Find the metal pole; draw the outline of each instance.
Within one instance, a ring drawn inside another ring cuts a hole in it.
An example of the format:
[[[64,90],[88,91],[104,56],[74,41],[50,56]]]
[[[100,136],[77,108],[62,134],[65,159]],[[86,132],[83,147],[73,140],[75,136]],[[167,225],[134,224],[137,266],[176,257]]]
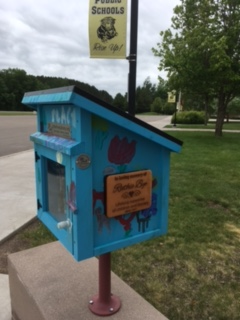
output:
[[[182,111],[181,108],[181,90],[179,91],[178,102],[178,111]]]
[[[130,37],[130,54],[127,58],[129,61],[129,67],[128,88],[128,108],[129,114],[133,115],[134,117],[135,113],[135,109],[136,91],[136,84],[137,62],[137,47],[138,25],[138,0],[132,0],[131,3],[131,21],[130,26],[131,24]]]
[[[119,298],[111,293],[111,253],[107,253],[99,256],[99,290],[98,294],[93,297],[89,302],[89,309],[95,314],[101,316],[108,316],[118,312],[121,306],[121,302]]]
[[[176,127],[177,113],[177,109],[178,101],[176,98],[175,107],[175,111],[174,122],[173,126]]]
[[[99,257],[99,301],[104,304],[104,303],[108,304],[110,302],[111,294],[111,254],[109,253]]]
[[[176,127],[176,123],[177,111],[177,101],[175,104],[175,109],[174,122],[173,126]]]

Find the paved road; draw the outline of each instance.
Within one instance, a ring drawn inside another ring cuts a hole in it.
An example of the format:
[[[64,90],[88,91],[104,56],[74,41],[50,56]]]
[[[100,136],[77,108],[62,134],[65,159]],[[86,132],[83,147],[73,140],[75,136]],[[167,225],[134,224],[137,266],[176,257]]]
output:
[[[169,116],[163,115],[159,116],[155,115],[137,115],[135,116],[145,122],[149,123],[158,121],[163,120],[166,118],[169,118]]]
[[[27,115],[25,116],[0,116],[0,157],[3,156],[31,149],[33,148],[32,142],[29,139],[30,134],[36,132],[36,115]],[[167,116],[136,116],[144,121],[149,123],[158,121],[159,120],[163,120]]]
[[[26,116],[0,116],[0,156],[3,156],[27,150],[33,148],[33,144],[29,139],[30,134],[36,132],[36,115],[28,115]]]

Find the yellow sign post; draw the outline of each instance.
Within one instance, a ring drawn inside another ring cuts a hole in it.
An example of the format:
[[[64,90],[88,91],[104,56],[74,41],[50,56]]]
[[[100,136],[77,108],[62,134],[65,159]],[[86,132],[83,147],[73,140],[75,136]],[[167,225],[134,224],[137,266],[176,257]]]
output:
[[[176,91],[174,90],[170,92],[168,92],[168,103],[176,103]]]
[[[127,6],[127,0],[90,0],[89,21],[89,34],[90,56],[92,58],[119,59],[126,59],[126,44]]]

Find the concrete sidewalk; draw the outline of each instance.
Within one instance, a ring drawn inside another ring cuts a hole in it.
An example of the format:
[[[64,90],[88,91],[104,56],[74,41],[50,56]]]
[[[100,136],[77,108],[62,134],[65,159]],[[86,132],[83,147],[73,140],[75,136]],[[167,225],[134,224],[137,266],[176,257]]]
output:
[[[161,118],[157,120],[156,121],[156,116],[139,116],[137,115],[136,117],[152,125],[152,126],[161,130],[167,125],[169,125],[171,124],[171,120],[172,116],[161,116]],[[159,118],[158,115],[157,117]]]
[[[0,188],[0,217],[1,221],[0,226],[0,242],[13,233],[25,224],[35,217],[35,210],[36,206],[35,195],[34,161],[34,149],[14,154],[8,156],[0,157],[0,175],[1,179]]]
[[[34,167],[34,149],[14,154],[8,156],[0,157],[0,237],[0,243],[5,239],[10,236],[34,218],[36,214],[35,188]],[[10,300],[9,291],[8,275],[0,274],[0,320],[11,320]]]

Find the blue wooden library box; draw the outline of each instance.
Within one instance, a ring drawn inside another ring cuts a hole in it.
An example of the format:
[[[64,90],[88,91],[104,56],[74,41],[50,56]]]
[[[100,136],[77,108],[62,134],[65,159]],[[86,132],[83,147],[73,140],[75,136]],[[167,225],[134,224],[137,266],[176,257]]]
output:
[[[75,258],[78,261],[106,253],[162,235],[167,233],[170,162],[170,152],[180,152],[182,142],[136,118],[98,99],[74,86],[55,89],[26,93],[23,98],[23,103],[37,111],[37,132],[33,133],[30,138],[34,142],[37,201],[37,214],[40,219]]]

